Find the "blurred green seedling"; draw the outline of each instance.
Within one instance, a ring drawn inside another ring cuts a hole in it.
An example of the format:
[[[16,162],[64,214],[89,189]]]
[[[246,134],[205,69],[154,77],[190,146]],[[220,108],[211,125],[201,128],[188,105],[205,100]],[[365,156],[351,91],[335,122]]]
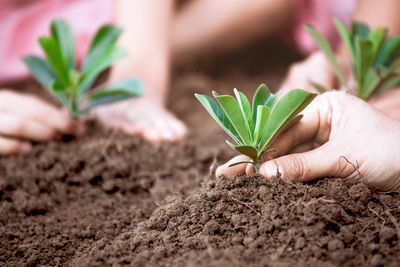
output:
[[[89,50],[79,70],[76,69],[75,54],[75,47],[73,35],[70,27],[64,20],[55,20],[51,22],[50,31],[50,36],[46,36],[40,37],[38,41],[45,54],[45,59],[35,56],[27,56],[23,58],[32,75],[60,101],[64,105],[68,108],[72,116],[77,117],[88,114],[93,107],[104,104],[123,100],[141,95],[143,90],[143,86],[141,81],[135,78],[129,78],[110,86],[89,92],[99,74],[112,65],[115,61],[124,57],[127,55],[127,50],[117,46],[116,42],[122,31],[120,28],[110,25],[103,26],[97,32],[91,42]]]
[[[353,21],[350,32],[343,23],[335,18],[334,23],[343,41],[350,53],[353,61],[352,69],[356,84],[356,88],[349,88],[344,75],[338,65],[333,51],[326,39],[310,25],[304,25],[309,34],[310,34],[321,51],[325,54],[341,84],[360,98],[367,99],[373,94],[378,93],[386,89],[400,84],[400,60],[395,58],[399,55],[400,49],[400,37],[398,36],[391,38],[387,37],[387,28],[381,27],[370,30],[367,25]],[[311,84],[319,91],[326,91],[327,89],[320,85],[311,81]]]
[[[291,90],[277,102],[277,94],[272,94],[266,85],[262,84],[258,88],[253,98],[252,107],[246,96],[241,92],[234,88],[235,99],[232,95],[218,95],[214,90],[212,93],[216,101],[206,95],[195,94],[196,97],[214,119],[237,144],[226,141],[229,146],[240,153],[249,157],[251,161],[238,162],[230,166],[246,163],[252,163],[258,173],[264,154],[274,150],[267,150],[275,138],[280,134],[303,117],[299,114],[314,98],[316,95],[300,89]]]

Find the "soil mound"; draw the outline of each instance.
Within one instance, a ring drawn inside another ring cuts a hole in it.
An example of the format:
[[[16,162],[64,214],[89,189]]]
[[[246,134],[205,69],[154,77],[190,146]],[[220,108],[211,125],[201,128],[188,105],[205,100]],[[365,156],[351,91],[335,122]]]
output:
[[[223,177],[204,183],[202,187],[186,198],[176,199],[156,209],[150,218],[142,222],[133,230],[122,234],[113,240],[101,239],[91,250],[76,256],[74,264],[96,266],[129,264],[135,266],[196,266],[311,266],[396,266],[400,250],[398,218],[400,214],[400,199],[398,193],[378,194],[370,190],[363,184],[348,180],[338,179],[325,179],[312,184],[287,183],[280,180],[269,181],[257,175],[249,177],[241,176],[230,178]]]

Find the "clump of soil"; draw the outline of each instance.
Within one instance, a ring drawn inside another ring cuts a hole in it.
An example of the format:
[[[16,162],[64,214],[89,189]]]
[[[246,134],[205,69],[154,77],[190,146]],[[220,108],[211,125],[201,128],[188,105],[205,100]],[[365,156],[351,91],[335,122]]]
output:
[[[94,266],[129,264],[135,266],[153,265],[174,266],[226,266],[230,265],[251,266],[306,266],[324,263],[330,266],[379,266],[384,265],[395,266],[398,261],[400,251],[398,218],[400,214],[400,199],[398,194],[378,194],[368,189],[364,184],[342,179],[326,179],[310,185],[284,182],[280,180],[269,181],[259,176],[240,176],[232,178],[222,177],[204,184],[200,189],[185,199],[176,199],[156,209],[150,218],[142,222],[134,229],[122,234],[113,240],[102,239],[89,251],[77,256],[74,263],[83,266],[89,265]]]

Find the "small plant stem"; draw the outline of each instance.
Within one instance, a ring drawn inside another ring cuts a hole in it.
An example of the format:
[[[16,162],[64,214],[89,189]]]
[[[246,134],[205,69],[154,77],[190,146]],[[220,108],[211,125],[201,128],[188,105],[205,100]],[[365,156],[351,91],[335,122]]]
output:
[[[258,174],[260,173],[260,169],[261,165],[262,162],[258,159],[256,160],[254,160],[253,163],[255,169],[255,173]]]

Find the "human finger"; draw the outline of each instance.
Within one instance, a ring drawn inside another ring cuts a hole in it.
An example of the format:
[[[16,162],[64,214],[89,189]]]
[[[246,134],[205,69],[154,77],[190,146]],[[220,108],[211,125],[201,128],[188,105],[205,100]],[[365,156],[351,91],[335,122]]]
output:
[[[232,166],[229,165],[241,162],[247,162],[251,160],[248,157],[243,155],[238,155],[240,156],[236,156],[224,164],[220,166],[216,169],[216,177],[223,175],[230,177],[236,174],[240,175],[245,174],[247,164],[245,163]]]
[[[32,96],[20,94],[8,91],[2,91],[0,99],[0,106],[3,111],[21,116],[22,117],[28,117],[42,124],[45,124],[57,130],[58,132],[66,134],[79,134],[83,132],[82,126],[72,119],[68,113],[38,98]]]
[[[3,155],[8,155],[22,153],[28,152],[31,148],[31,144],[28,142],[0,136],[0,154]]]
[[[0,134],[10,136],[36,141],[45,141],[50,139],[55,136],[55,130],[48,126],[15,114],[2,113],[0,116]]]
[[[341,159],[342,157],[335,147],[334,145],[328,143],[318,148],[307,152],[287,155],[263,163],[260,169],[260,173],[267,178],[280,178],[286,180],[305,182],[324,177],[347,177],[357,170],[346,161]]]

